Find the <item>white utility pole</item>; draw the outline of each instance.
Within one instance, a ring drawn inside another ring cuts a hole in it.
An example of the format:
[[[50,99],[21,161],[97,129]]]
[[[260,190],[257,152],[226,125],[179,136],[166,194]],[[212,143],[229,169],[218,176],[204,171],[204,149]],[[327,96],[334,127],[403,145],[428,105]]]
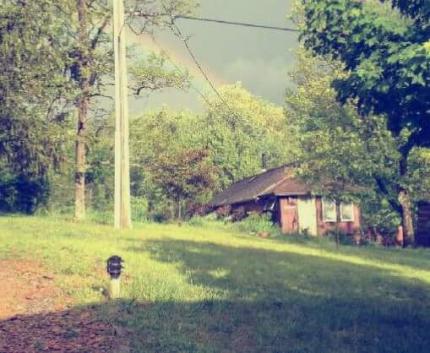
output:
[[[114,43],[115,67],[115,112],[116,116],[115,141],[115,199],[114,222],[115,228],[122,229],[131,228],[130,201],[130,183],[129,160],[129,144],[128,89],[125,30],[124,0],[113,0],[113,21]]]

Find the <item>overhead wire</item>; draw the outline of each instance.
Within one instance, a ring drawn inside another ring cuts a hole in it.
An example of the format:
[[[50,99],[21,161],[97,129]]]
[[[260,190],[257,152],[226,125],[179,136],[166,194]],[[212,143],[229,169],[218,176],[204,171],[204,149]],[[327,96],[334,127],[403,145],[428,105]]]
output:
[[[243,22],[231,21],[226,20],[209,18],[191,16],[179,15],[178,15],[173,18],[176,19],[183,19],[196,21],[207,22],[208,22],[231,25],[247,27],[264,29],[281,31],[294,32],[299,32],[299,30],[294,28],[273,26]]]
[[[174,32],[179,39],[183,42],[186,49],[196,66],[204,78],[216,95],[223,105],[228,109],[230,113],[233,118],[237,118],[237,114],[235,111],[224,98],[214,84],[210,79],[208,75],[194,53],[189,43],[189,37],[187,38],[183,35],[182,31],[176,23],[174,17],[172,20],[172,25]],[[208,129],[211,127],[210,114],[208,114],[207,125]],[[208,147],[210,143],[210,138],[208,134],[206,142],[206,146]],[[210,107],[213,105],[209,102],[208,106]],[[232,125],[235,126],[235,123]]]
[[[174,30],[176,31],[176,36],[183,42],[186,49],[196,66],[204,78],[215,93],[222,102],[227,105],[227,104],[224,99],[211,80],[205,71],[191,48],[190,44],[189,43],[189,38],[186,38],[179,27],[175,22],[175,20],[172,21],[172,22]]]
[[[176,22],[179,19],[207,22],[231,25],[262,29],[282,31],[293,32],[299,32],[299,30],[294,28],[275,26],[265,25],[252,23],[210,18],[185,15],[177,15],[171,17],[170,23],[173,33],[183,42],[186,49],[192,60],[208,84],[223,104],[228,107],[231,112],[236,115],[233,109],[231,108],[210,79],[208,75],[194,53],[189,43],[189,37],[185,37]],[[200,91],[193,88],[204,99],[206,103],[209,103],[207,99]],[[139,16],[144,16],[140,12]],[[165,8],[166,15],[168,12]]]
[[[224,105],[231,113],[233,118],[237,118],[238,116],[234,109],[233,110],[212,82],[200,63],[190,46],[189,41],[190,37],[185,37],[181,30],[176,22],[177,19],[185,19],[208,22],[212,22],[216,23],[232,25],[266,29],[275,30],[287,31],[292,32],[299,32],[299,30],[290,28],[261,25],[239,22],[205,18],[179,15],[172,17],[171,22],[171,27],[175,35],[183,42],[186,49],[193,61],[204,78],[220,100]],[[234,121],[232,125],[234,130],[235,123]],[[210,124],[208,119],[208,128]],[[209,145],[209,140],[207,142]]]

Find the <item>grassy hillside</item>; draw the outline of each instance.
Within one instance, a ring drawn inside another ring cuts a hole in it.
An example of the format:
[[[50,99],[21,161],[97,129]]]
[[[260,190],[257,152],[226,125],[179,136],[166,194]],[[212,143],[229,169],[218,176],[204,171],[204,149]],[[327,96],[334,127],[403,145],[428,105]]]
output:
[[[334,244],[322,240],[316,241],[290,238],[262,239],[243,234],[235,234],[227,228],[216,226],[199,227],[168,225],[138,225],[131,231],[117,232],[110,227],[91,224],[80,225],[66,221],[42,218],[2,217],[0,221],[0,260],[9,258],[36,259],[56,274],[55,281],[75,302],[75,307],[96,306],[107,319],[122,325],[133,352],[253,352],[257,353],[304,352],[427,352],[430,345],[430,252],[425,250],[342,247],[336,251]],[[108,303],[100,290],[108,285],[105,273],[105,261],[111,254],[118,254],[126,260],[122,297],[116,304]]]

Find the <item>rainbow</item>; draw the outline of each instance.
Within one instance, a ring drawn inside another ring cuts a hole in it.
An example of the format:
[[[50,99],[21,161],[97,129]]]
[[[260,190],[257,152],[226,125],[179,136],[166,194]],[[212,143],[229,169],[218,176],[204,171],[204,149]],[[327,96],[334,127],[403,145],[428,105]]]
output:
[[[128,29],[127,36],[128,43],[141,47],[146,52],[160,53],[164,51],[172,62],[178,66],[187,69],[191,75],[194,83],[206,88],[208,84],[202,76],[202,75],[190,56],[183,54],[167,42],[160,39],[155,39],[151,36],[147,34],[137,35]],[[210,70],[203,62],[203,66],[207,75],[215,86],[225,85],[229,82],[214,70]]]

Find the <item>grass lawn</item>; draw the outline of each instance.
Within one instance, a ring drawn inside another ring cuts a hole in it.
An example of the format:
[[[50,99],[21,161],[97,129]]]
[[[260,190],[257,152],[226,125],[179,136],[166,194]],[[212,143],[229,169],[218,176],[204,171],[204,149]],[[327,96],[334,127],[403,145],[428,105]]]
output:
[[[430,250],[340,247],[337,251],[335,245],[325,240],[302,240],[295,238],[261,239],[250,235],[234,233],[229,227],[142,224],[129,231],[118,232],[107,226],[86,223],[80,225],[62,220],[31,217],[0,217],[0,261],[9,258],[34,259],[42,262],[46,268],[55,273],[55,281],[74,301],[75,308],[96,307],[105,318],[122,326],[133,352],[214,352],[280,353],[285,352],[378,352],[409,353],[430,351]],[[99,288],[107,288],[108,282],[105,273],[105,260],[114,253],[126,259],[121,299],[115,303],[107,302]]]

